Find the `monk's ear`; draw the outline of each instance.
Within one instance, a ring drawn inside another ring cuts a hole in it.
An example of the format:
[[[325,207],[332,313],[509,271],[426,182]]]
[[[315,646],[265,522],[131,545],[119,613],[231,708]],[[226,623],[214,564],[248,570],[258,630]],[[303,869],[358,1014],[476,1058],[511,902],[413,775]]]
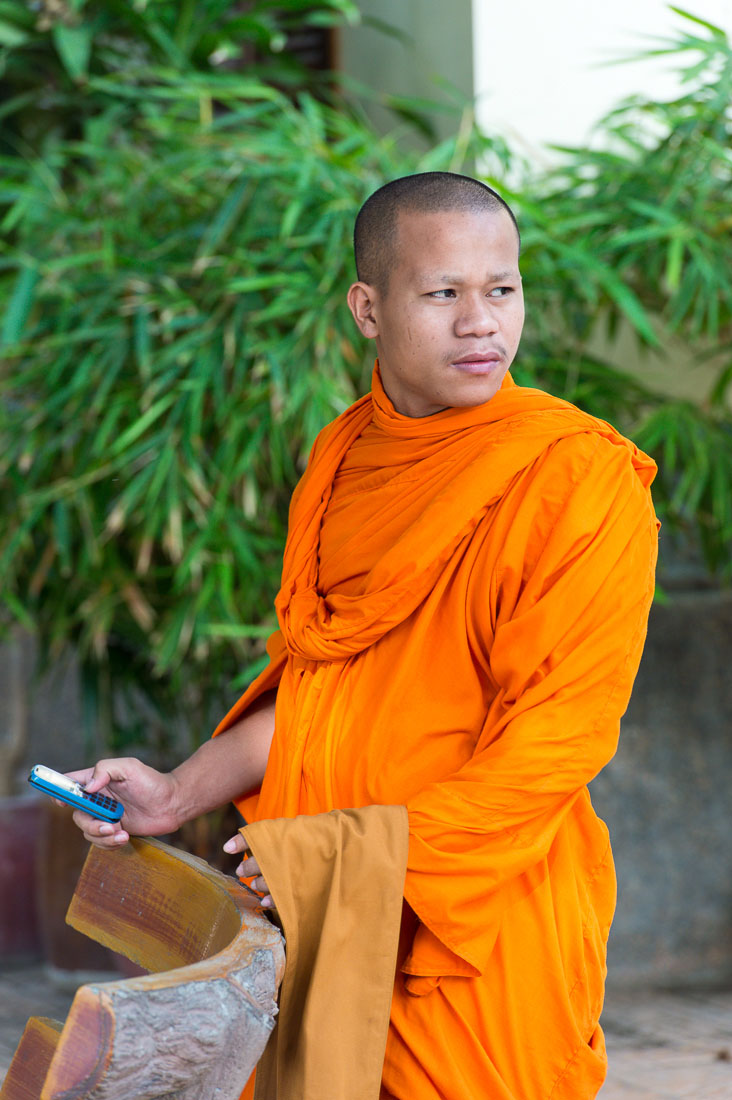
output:
[[[361,333],[368,338],[375,338],[380,334],[375,309],[377,297],[377,293],[374,288],[364,282],[356,282],[350,287],[347,297],[348,306]]]

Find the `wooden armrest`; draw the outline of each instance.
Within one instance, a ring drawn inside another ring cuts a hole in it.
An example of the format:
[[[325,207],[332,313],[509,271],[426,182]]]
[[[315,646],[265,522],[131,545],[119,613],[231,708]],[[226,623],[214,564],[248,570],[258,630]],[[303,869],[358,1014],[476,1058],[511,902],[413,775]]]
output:
[[[72,927],[153,972],[186,966],[209,958],[242,937],[235,950],[241,953],[251,933],[257,942],[265,935],[274,941],[278,934],[238,881],[210,867],[205,861],[154,839],[133,838],[121,850],[110,852],[91,846],[65,918]]]
[[[67,915],[70,924],[155,973],[122,981],[84,985],[78,990],[49,1065],[40,1095],[42,1100],[132,1100],[174,1096],[179,1100],[237,1100],[274,1027],[277,993],[284,970],[283,938],[236,880],[210,868],[205,862],[155,840],[134,838],[122,851],[106,852],[92,846]],[[0,1100],[30,1100],[40,1094],[8,1090],[9,1072]]]

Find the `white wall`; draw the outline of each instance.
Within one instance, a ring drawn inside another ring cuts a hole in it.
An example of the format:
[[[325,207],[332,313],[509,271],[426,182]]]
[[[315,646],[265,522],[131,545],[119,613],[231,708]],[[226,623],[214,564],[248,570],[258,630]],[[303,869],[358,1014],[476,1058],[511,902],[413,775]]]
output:
[[[473,69],[479,121],[486,132],[504,135],[543,164],[551,161],[553,155],[544,148],[548,143],[577,144],[587,141],[593,123],[624,97],[637,92],[652,97],[671,97],[681,87],[673,69],[678,59],[663,58],[603,68],[601,63],[655,45],[647,36],[669,37],[680,25],[693,30],[693,25],[672,12],[664,0],[530,0],[473,0]],[[678,0],[678,6],[732,33],[732,0]]]

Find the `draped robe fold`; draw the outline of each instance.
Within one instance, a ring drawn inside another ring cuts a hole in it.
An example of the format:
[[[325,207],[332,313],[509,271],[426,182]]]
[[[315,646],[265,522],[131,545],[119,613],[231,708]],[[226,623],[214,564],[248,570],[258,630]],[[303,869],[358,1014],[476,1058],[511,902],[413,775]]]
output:
[[[606,945],[615,902],[615,878],[607,829],[593,811],[586,785],[612,756],[641,653],[652,592],[658,527],[649,495],[655,464],[612,427],[541,391],[515,386],[510,376],[490,403],[416,419],[398,414],[383,389],[377,365],[371,392],[321,431],[293,499],[277,610],[279,627],[267,643],[270,663],[221,723],[217,734],[235,722],[258,695],[277,686],[275,733],[262,788],[239,805],[248,821],[376,804],[406,804],[410,831],[404,907],[404,947],[395,984],[381,1095],[406,1100],[578,1100],[595,1096],[605,1076],[606,1056],[599,1020],[603,997]]]

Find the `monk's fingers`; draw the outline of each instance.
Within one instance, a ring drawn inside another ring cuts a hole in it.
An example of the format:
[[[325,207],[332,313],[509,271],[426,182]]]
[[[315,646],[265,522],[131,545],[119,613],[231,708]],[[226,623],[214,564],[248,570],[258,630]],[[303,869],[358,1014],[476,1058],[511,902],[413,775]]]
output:
[[[261,895],[260,904],[263,908],[274,908],[274,902],[264,878],[260,876],[254,879],[251,884],[251,888]]]
[[[237,833],[236,835],[227,840],[223,846],[224,851],[230,854],[236,854],[248,851],[248,847],[246,842],[241,834]]]
[[[265,879],[262,875],[257,860],[250,856],[250,857],[242,861],[236,869],[237,876],[241,878],[250,879],[250,889],[262,895],[259,904],[264,908],[274,908],[274,902]]]
[[[240,877],[247,878],[260,875],[261,871],[256,859],[251,856],[244,859],[238,866],[235,873]]]
[[[246,907],[254,909],[258,908],[269,909],[276,909],[272,896],[268,893],[262,896],[250,889],[245,891],[242,899]]]
[[[238,877],[252,879],[251,888],[258,893],[264,895],[259,902],[263,908],[274,908],[274,902],[256,859],[249,854],[237,867],[235,873]],[[227,840],[223,846],[224,850],[229,854],[248,853],[249,849],[247,844],[240,832]]]
[[[123,828],[119,822],[111,823],[97,819],[79,810],[75,810],[72,816],[75,823],[81,830],[86,840],[98,847],[109,849],[119,847],[129,841],[129,833]]]

